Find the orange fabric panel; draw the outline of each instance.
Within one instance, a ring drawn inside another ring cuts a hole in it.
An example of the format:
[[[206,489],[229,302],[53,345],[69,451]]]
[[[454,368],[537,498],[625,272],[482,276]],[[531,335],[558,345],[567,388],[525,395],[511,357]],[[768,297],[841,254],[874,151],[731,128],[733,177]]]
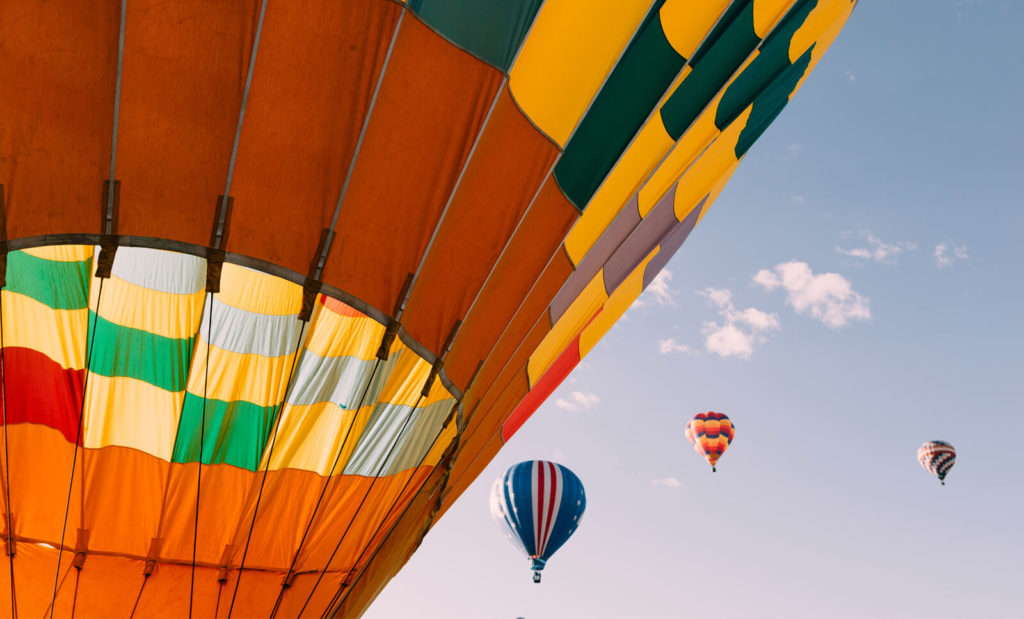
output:
[[[18,541],[14,563],[15,582],[18,617],[45,617],[50,607],[58,558],[58,550],[37,544]],[[4,553],[0,568],[0,616],[11,616],[10,580],[10,558]],[[57,611],[55,617],[70,616],[71,594],[58,595]],[[74,554],[66,551],[61,554],[61,565],[60,574],[62,578],[74,571],[71,565]],[[70,586],[64,591],[73,591],[74,576],[69,575]],[[64,614],[59,613],[61,609],[67,610]]]
[[[502,79],[500,72],[452,45],[407,13],[402,21],[393,50],[340,213],[334,244],[322,278],[325,282],[350,293],[381,310],[390,313],[408,273],[414,272]],[[395,218],[393,205],[401,203],[405,217]]]
[[[339,598],[340,608],[334,615],[341,618],[361,615],[390,580],[405,564],[419,545],[433,520],[433,514],[438,505],[442,486],[447,479],[446,468],[442,466],[435,469],[423,483],[422,490],[413,499],[394,527],[381,543],[360,562],[359,572],[348,581],[349,587]]]
[[[314,472],[294,469],[269,471],[264,487],[245,562],[246,567],[287,569],[301,540],[324,482],[324,478]],[[234,562],[240,561],[252,519],[256,493],[263,473],[259,472],[254,475],[254,485],[240,519],[241,524],[233,543],[236,549]]]
[[[134,449],[116,446],[97,449],[83,449],[78,456],[84,459],[85,477],[84,522],[81,526],[89,531],[89,549],[145,556],[149,550],[151,538],[157,537],[164,491],[170,463],[164,460]]]
[[[134,593],[138,598],[138,604],[134,616],[157,619],[174,619],[188,616],[190,588],[192,588],[192,616],[198,618],[215,617],[218,601],[226,597],[230,600],[231,590],[217,581],[219,569],[208,567],[197,567],[195,571],[194,589],[192,586],[192,572],[191,565],[178,565],[158,563],[152,576],[148,579],[140,596],[137,588]],[[226,616],[226,611],[221,616]]]
[[[499,96],[457,190],[408,302],[404,327],[418,341],[433,351],[440,351],[453,324],[464,316],[538,190],[558,152],[557,148],[529,123],[504,87]],[[542,254],[546,247],[540,242],[534,249]]]
[[[122,179],[119,232],[123,234],[167,238],[203,245],[209,244],[218,197],[224,190],[258,14],[258,2],[211,3],[204,0],[144,0],[128,2],[118,138],[117,178]]]
[[[228,465],[203,465],[202,470],[201,488],[199,504],[199,523],[196,535],[196,557],[198,562],[216,565],[220,563],[226,545],[231,543],[240,524],[240,517],[256,474],[250,471]],[[168,559],[191,563],[193,538],[195,529],[197,463],[172,463],[163,512],[163,522],[160,535],[164,540],[161,556]],[[237,556],[241,557],[241,549],[237,549]]]
[[[33,539],[44,540],[56,544],[60,543],[74,455],[74,444],[67,441],[59,430],[36,424],[7,425],[8,436],[11,507],[15,518],[14,528],[17,535]],[[65,547],[75,547],[81,517],[81,503],[82,461],[80,452],[77,460],[65,539]],[[4,467],[9,466],[5,458]]]
[[[110,616],[113,609],[123,609],[121,616],[129,615],[145,579],[143,572],[145,564],[144,560],[96,555],[88,555],[81,571],[73,570],[69,579],[77,578],[77,591],[74,595],[74,618],[102,618]],[[54,617],[73,615],[61,615],[59,605]],[[16,575],[19,579],[22,575],[16,571]],[[187,590],[185,596],[187,601]]]
[[[53,3],[12,1],[0,3],[0,83],[4,92],[0,99],[0,184],[4,184],[8,238],[14,238],[70,231],[100,232],[101,184],[109,175],[120,12],[120,3],[114,0],[99,2]]]
[[[386,477],[370,478],[355,476],[333,477],[305,546],[296,563],[295,571],[322,570],[341,541],[341,546],[330,560],[331,569],[348,569],[373,535],[379,521],[396,502],[416,491],[430,472],[431,467],[420,467]],[[397,505],[388,517],[388,522],[393,521],[400,512],[401,505]]]
[[[495,268],[480,294],[476,304],[465,320],[446,360],[446,371],[456,385],[465,386],[480,360],[495,355],[491,350],[528,294],[542,296],[553,286],[551,298],[571,272],[571,265],[559,246],[578,216],[578,212],[563,195],[553,179],[549,177],[510,243],[505,255]],[[514,340],[517,346],[533,323],[532,319]],[[535,283],[540,277],[545,291],[536,290]],[[551,256],[557,252],[557,256],[551,261]]]
[[[322,228],[329,227],[348,168],[401,9],[397,4],[375,0],[292,0],[268,4],[253,80],[248,101],[231,192],[235,198],[228,249],[234,252],[262,258],[305,275],[317,249]]]
[[[442,517],[446,512],[462,494],[476,479],[497,454],[503,445],[499,432],[480,448],[473,462],[466,462],[457,478],[454,469],[444,497],[441,508],[435,518],[435,522]]]
[[[320,575],[315,573],[305,573],[296,575],[291,587],[285,590],[276,616],[281,618],[298,617],[301,609],[303,617],[314,618],[322,616],[333,597],[345,579],[348,573],[328,572],[322,576],[314,591],[313,587]]]

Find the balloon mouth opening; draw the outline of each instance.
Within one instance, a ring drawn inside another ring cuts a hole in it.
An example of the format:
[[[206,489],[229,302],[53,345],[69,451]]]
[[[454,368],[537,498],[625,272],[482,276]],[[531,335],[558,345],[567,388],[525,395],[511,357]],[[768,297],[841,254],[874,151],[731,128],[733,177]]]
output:
[[[545,560],[538,557],[531,556],[530,559],[531,562],[530,569],[534,570],[538,575],[541,570],[543,570],[546,564]]]

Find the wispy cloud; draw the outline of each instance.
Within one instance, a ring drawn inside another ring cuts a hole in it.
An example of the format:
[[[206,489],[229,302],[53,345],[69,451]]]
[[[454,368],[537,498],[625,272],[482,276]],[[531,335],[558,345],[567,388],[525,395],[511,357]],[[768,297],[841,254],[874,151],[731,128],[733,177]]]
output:
[[[572,391],[568,398],[557,398],[555,402],[557,407],[567,411],[577,412],[589,409],[593,407],[600,402],[600,398],[595,394],[590,392]]]
[[[807,200],[805,196],[801,195],[796,195],[792,197],[792,203],[795,205],[801,205],[806,204]]]
[[[667,339],[662,339],[658,341],[659,349],[659,354],[667,354],[675,352],[687,353],[688,354],[695,355],[696,351],[692,350],[688,345],[677,343],[672,337]]]
[[[663,478],[650,479],[650,485],[655,487],[659,486],[677,489],[683,488],[683,485],[680,480],[674,477],[667,477]]]
[[[766,341],[765,333],[780,329],[777,315],[767,313],[752,307],[737,311],[732,300],[732,292],[726,289],[707,288],[697,293],[705,297],[711,305],[715,306],[723,322],[709,321],[703,323],[702,332],[705,337],[705,347],[707,351],[723,357],[735,356],[744,359],[749,359],[757,345]]]
[[[806,262],[790,261],[775,266],[772,270],[761,269],[754,278],[754,282],[769,291],[782,287],[787,293],[786,303],[794,308],[797,313],[809,315],[831,328],[840,328],[854,320],[869,320],[871,316],[869,299],[854,291],[849,281],[837,273],[814,274]]]
[[[655,277],[633,305],[635,307],[642,307],[647,305],[652,302],[659,306],[675,306],[677,291],[671,289],[669,284],[673,276],[671,272],[667,269],[663,269]]]
[[[957,260],[964,260],[968,258],[967,247],[966,245],[951,247],[944,242],[940,242],[934,249],[933,256],[936,267],[941,269],[952,266]]]
[[[849,82],[854,82],[856,78],[855,74],[851,71],[846,71],[845,74]]]
[[[916,242],[900,241],[893,243],[887,243],[875,236],[870,232],[863,232],[862,235],[866,240],[869,246],[846,249],[836,246],[836,252],[844,255],[879,262],[892,262],[894,258],[905,250],[913,250],[917,248]]]

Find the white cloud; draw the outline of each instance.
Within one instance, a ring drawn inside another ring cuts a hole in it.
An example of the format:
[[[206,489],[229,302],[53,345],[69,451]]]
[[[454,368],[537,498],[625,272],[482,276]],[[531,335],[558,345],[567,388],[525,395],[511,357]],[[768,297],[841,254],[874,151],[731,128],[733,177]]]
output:
[[[651,486],[660,486],[677,489],[684,487],[679,479],[672,477],[667,477],[663,478],[653,479],[649,481]]]
[[[698,292],[714,305],[723,319],[721,324],[711,321],[703,323],[702,333],[705,337],[705,349],[722,357],[735,356],[745,359],[749,359],[756,345],[766,341],[765,332],[780,329],[777,315],[764,312],[755,308],[747,308],[743,310],[737,310],[732,301],[732,293],[726,289],[709,288]]]
[[[787,292],[786,303],[794,308],[797,313],[809,315],[832,328],[839,328],[854,320],[867,320],[871,318],[869,299],[854,291],[849,281],[837,273],[814,274],[806,262],[791,261],[777,265],[771,270],[763,269],[756,274],[752,281],[770,291],[782,286]]]
[[[846,71],[845,74],[849,82],[854,82],[856,77],[854,73],[851,71]]]
[[[807,202],[806,197],[802,195],[794,195],[791,202],[795,205],[802,205]]]
[[[676,343],[674,339],[670,338],[668,339],[663,339],[658,341],[659,347],[659,354],[668,354],[674,352],[680,352],[690,354],[696,354],[688,345]]]
[[[586,410],[591,408],[600,402],[599,398],[596,394],[588,392],[572,391],[568,399],[562,398],[558,398],[555,402],[556,406],[564,410],[575,412]]]
[[[934,260],[937,268],[944,268],[952,266],[956,260],[963,260],[968,258],[967,247],[963,245],[950,248],[945,242],[941,242],[935,248],[933,254]]]
[[[894,243],[886,243],[868,231],[863,234],[870,246],[866,248],[858,248],[844,249],[838,246],[835,248],[838,253],[849,256],[879,262],[891,262],[893,258],[905,250],[912,250],[917,248],[916,243],[911,242],[901,241]]]

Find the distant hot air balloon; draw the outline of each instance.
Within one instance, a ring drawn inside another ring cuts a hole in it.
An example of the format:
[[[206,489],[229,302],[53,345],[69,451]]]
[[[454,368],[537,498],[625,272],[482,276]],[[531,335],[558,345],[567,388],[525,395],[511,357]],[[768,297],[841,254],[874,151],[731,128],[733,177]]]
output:
[[[956,450],[950,443],[939,440],[925,442],[918,450],[917,457],[922,467],[930,473],[938,477],[943,486],[946,475],[956,462]]]
[[[730,419],[724,413],[710,412],[700,413],[687,423],[685,434],[687,438],[694,446],[695,451],[703,455],[712,467],[713,472],[716,471],[716,463],[731,443],[735,434],[735,428]]]
[[[576,530],[587,505],[583,484],[571,470],[559,464],[541,460],[522,462],[513,466],[493,484],[490,503],[492,516],[506,529],[507,537],[530,558],[534,582],[539,584],[546,562]]]

